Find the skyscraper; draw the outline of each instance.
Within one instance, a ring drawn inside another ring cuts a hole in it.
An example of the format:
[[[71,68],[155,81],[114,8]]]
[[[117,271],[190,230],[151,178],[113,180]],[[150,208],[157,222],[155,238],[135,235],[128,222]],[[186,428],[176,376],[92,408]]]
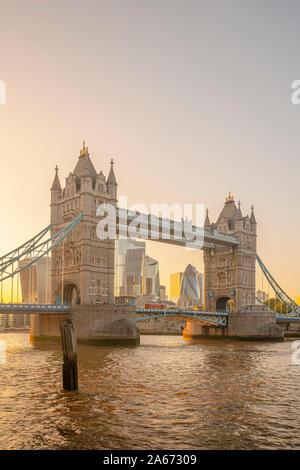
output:
[[[178,302],[180,295],[180,290],[181,282],[183,275],[183,273],[182,272],[178,272],[176,273],[172,273],[170,276],[170,300],[174,301],[176,303]]]
[[[20,272],[20,279],[22,298],[22,303],[50,303],[50,257],[43,257],[37,261],[31,266],[25,269]],[[33,259],[31,258],[20,264],[20,268],[25,266]]]
[[[180,292],[180,296],[179,303],[183,306],[203,304],[203,274],[197,272],[196,268],[189,264],[186,268],[181,281]]]
[[[159,297],[160,293],[159,274],[159,262],[146,254],[146,244],[145,242],[128,239],[120,239],[116,241],[116,266],[115,270],[116,274],[115,285],[115,296],[139,296],[146,295]]]

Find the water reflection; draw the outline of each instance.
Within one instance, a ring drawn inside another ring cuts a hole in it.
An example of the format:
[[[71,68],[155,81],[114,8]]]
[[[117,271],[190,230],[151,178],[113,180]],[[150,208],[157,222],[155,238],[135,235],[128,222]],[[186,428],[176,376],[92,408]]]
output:
[[[27,334],[8,333],[0,336],[7,342],[7,364],[0,367],[0,447],[14,449],[140,449],[216,449],[299,448],[299,389],[300,367],[291,364],[290,343],[261,343],[231,342],[227,340],[187,342],[176,336],[142,336],[140,347],[93,347],[85,345],[79,345],[79,392],[62,392],[61,387],[61,353],[59,345],[30,345]]]

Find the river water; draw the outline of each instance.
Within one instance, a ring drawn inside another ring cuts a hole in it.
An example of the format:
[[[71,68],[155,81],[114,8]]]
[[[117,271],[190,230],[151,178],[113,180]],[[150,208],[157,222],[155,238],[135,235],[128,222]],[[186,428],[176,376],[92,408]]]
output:
[[[227,340],[215,340],[185,341],[179,336],[142,336],[140,347],[98,347],[79,345],[78,353],[79,365],[79,392],[62,392],[61,363],[62,359],[60,345],[30,345],[28,333],[0,333],[0,340],[6,342],[6,364],[0,364],[0,449],[234,449],[300,449],[300,399],[299,395],[300,365],[293,365],[291,359],[291,340],[280,343],[235,342]]]

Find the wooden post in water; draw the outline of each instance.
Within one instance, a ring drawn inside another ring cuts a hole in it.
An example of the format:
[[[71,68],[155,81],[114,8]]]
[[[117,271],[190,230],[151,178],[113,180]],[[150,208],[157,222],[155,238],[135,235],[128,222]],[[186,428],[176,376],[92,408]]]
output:
[[[65,318],[67,319],[62,319],[60,323],[61,337],[63,356],[63,386],[64,390],[73,391],[78,389],[78,380],[77,357],[77,341],[75,332],[72,320],[69,318]]]

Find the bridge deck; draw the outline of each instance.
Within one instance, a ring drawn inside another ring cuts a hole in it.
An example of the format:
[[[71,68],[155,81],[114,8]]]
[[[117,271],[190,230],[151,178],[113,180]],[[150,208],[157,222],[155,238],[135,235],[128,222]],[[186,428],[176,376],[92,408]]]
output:
[[[178,320],[190,321],[205,326],[215,326],[226,327],[228,321],[229,313],[225,312],[199,312],[194,310],[182,309],[164,309],[146,309],[138,307],[136,309],[136,320],[139,321],[156,318],[165,318],[169,317],[178,318]],[[0,303],[0,314],[10,313],[17,314],[26,314],[57,313],[63,315],[70,312],[72,306],[68,305],[33,304],[4,303]],[[276,314],[276,319],[278,323],[300,323],[300,315],[296,316]]]
[[[26,314],[26,313],[30,314],[51,313],[60,313],[62,314],[69,313],[71,306],[61,305],[39,304],[19,304],[15,303],[5,304],[1,303],[0,306],[0,314],[3,313]]]

